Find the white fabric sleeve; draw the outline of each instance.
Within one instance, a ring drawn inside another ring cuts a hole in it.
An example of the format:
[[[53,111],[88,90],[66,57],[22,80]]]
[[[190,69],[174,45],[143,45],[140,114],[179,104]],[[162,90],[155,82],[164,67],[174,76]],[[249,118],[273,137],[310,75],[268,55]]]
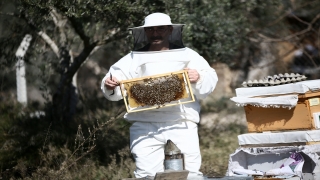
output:
[[[210,69],[203,69],[198,71],[200,78],[197,82],[198,83],[193,83],[192,86],[194,94],[196,95],[198,99],[203,99],[209,95],[211,93],[212,93],[216,86],[218,79],[217,75],[214,69],[212,68],[208,68]]]
[[[214,88],[215,88],[218,81],[218,77],[215,70],[211,67],[210,66],[206,60],[201,56],[198,53],[194,52],[195,53],[191,53],[191,60],[188,65],[188,68],[197,70],[200,76],[199,80],[195,83],[191,83],[192,89],[194,94],[197,98],[198,99],[203,99],[213,92]]]

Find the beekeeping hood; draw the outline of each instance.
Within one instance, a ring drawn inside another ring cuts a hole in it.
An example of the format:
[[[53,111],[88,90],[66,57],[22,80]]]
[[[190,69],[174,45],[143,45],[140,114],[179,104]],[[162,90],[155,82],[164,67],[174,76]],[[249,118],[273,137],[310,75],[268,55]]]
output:
[[[135,51],[147,45],[149,42],[144,30],[145,27],[159,26],[163,26],[170,25],[173,27],[173,31],[169,37],[169,42],[179,47],[184,47],[182,40],[182,31],[184,24],[172,24],[171,19],[169,16],[163,13],[154,13],[147,16],[144,21],[144,25],[142,26],[131,28],[133,37],[134,39],[134,44],[133,51]]]

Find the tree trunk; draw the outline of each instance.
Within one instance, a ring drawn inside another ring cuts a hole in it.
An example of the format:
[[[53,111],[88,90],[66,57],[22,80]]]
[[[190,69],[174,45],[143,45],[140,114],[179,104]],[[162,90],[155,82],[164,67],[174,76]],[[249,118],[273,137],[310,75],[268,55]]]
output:
[[[31,39],[32,41],[32,36],[28,34],[27,34],[22,41],[16,53],[17,60],[16,67],[16,75],[17,93],[17,101],[24,105],[25,107],[27,104],[27,89],[25,73],[25,66],[24,57],[27,50],[30,44]]]
[[[74,116],[76,112],[76,106],[78,102],[78,93],[74,79],[78,70],[81,66],[81,65],[87,58],[96,45],[92,44],[83,49],[83,51],[77,57],[73,58],[72,55],[70,56],[69,52],[66,47],[61,47],[59,53],[61,58],[60,65],[58,71],[60,75],[60,80],[56,92],[54,93],[52,101],[53,107],[52,111],[54,120],[69,121],[73,120]]]

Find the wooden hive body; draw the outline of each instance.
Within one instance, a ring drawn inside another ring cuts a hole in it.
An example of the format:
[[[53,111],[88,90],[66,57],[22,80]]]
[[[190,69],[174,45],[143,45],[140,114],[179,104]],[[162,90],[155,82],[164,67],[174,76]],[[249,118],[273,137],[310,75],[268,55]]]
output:
[[[308,93],[298,95],[298,101],[296,107],[291,109],[283,108],[269,108],[257,107],[250,105],[244,106],[247,121],[248,131],[249,132],[277,131],[292,130],[311,130],[316,129],[316,126],[313,114],[314,113],[320,112],[320,106],[319,102],[320,96],[320,92],[306,92]]]

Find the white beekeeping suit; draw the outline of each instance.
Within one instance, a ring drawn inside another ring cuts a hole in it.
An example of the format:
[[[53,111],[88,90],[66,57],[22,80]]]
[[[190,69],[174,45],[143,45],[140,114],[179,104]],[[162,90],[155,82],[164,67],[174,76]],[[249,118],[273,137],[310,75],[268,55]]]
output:
[[[196,52],[189,48],[183,46],[181,35],[183,24],[172,24],[169,16],[161,13],[155,13],[146,17],[144,26],[132,28],[133,35],[135,40],[134,50],[122,58],[112,66],[102,81],[101,88],[106,98],[112,101],[117,101],[122,99],[121,91],[119,86],[112,90],[107,89],[105,85],[105,81],[111,74],[120,81],[135,78],[166,73],[183,70],[185,68],[196,69],[200,76],[197,82],[191,84],[196,101],[194,102],[145,111],[134,112],[125,114],[124,118],[133,123],[130,129],[130,145],[131,151],[136,161],[137,168],[134,172],[137,178],[156,175],[155,173],[163,171],[164,150],[163,148],[168,139],[172,140],[178,147],[185,156],[185,169],[189,171],[189,177],[203,176],[199,170],[201,165],[201,158],[199,146],[197,123],[199,122],[200,105],[199,100],[204,98],[213,91],[218,80],[217,74],[214,69],[210,67],[206,60]],[[144,51],[143,47],[148,46],[148,41],[144,32],[144,27],[157,26],[162,26],[169,25],[173,27],[172,33],[169,39],[171,48],[169,50],[155,51]]]
[[[181,48],[167,51],[155,51],[141,52],[133,51],[121,59],[111,67],[108,73],[103,80],[108,77],[110,77],[110,73],[114,76],[118,78],[118,80],[126,80],[134,78],[172,72],[181,70],[187,67],[193,69],[197,69],[200,74],[200,79],[196,84],[192,84],[191,86],[197,101],[191,103],[172,106],[169,108],[163,108],[135,113],[126,114],[125,117],[130,121],[143,121],[148,122],[150,121],[148,117],[153,117],[152,122],[162,122],[179,120],[180,118],[188,119],[196,123],[199,123],[199,116],[200,106],[198,100],[203,99],[214,90],[217,79],[216,73],[200,55],[194,51],[188,48]],[[114,95],[109,96],[112,94],[112,90],[108,90],[102,83],[101,87],[104,94],[107,99],[114,101],[122,99],[120,87],[116,87]],[[163,116],[165,112],[166,116]]]

